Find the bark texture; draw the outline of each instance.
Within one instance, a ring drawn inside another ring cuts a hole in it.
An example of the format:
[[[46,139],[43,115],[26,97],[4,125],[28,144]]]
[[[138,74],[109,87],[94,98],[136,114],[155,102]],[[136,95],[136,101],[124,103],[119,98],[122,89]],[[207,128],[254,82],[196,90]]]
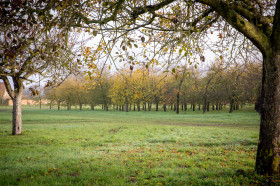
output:
[[[256,162],[256,170],[259,174],[272,176],[275,175],[279,175],[280,171],[279,169],[280,157],[280,52],[273,51],[272,55],[265,58],[263,64],[262,95],[261,123],[260,126],[259,142],[258,147]]]

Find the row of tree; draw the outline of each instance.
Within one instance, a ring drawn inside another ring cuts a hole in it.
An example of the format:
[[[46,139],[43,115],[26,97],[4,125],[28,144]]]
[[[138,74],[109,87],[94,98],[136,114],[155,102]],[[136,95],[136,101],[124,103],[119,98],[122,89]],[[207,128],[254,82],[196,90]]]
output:
[[[205,111],[222,109],[224,105],[230,104],[230,112],[245,104],[252,104],[256,103],[260,91],[261,73],[261,66],[259,63],[233,64],[228,66],[222,61],[217,61],[206,71],[201,71],[194,68],[180,67],[173,68],[171,72],[162,72],[153,67],[153,69],[144,67],[136,69],[131,68],[122,70],[113,74],[103,73],[101,77],[96,77],[91,80],[80,76],[76,77],[72,76],[58,87],[45,90],[45,97],[50,100],[50,107],[56,103],[59,110],[61,104],[66,105],[69,111],[73,105],[79,105],[80,109],[85,105],[90,105],[93,110],[95,105],[101,105],[106,111],[111,105],[115,109],[128,111],[131,109],[140,111],[142,109],[146,111],[151,109],[151,104],[155,105],[156,112],[161,105],[164,111],[169,107],[178,113],[180,109],[187,110],[187,105],[191,105],[191,109],[195,110],[197,109]]]

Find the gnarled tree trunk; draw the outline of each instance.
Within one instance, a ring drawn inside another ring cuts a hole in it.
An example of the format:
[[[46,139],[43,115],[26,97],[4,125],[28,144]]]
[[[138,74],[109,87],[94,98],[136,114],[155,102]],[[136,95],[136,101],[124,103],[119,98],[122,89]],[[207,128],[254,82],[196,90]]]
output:
[[[278,50],[273,50],[272,55],[264,57],[263,68],[262,91],[262,105],[260,115],[261,113],[261,121],[260,128],[259,141],[256,162],[256,171],[261,174],[266,175],[279,175],[280,173],[279,165],[280,161],[280,49],[280,45]]]

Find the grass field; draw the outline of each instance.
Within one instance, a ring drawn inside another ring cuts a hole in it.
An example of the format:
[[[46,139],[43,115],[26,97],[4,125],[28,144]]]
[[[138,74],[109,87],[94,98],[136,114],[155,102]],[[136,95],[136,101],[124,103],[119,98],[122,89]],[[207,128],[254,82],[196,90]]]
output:
[[[265,183],[265,179],[256,175],[254,171],[254,167],[259,129],[259,115],[251,109],[245,109],[230,114],[225,111],[213,111],[203,114],[199,111],[194,112],[190,111],[184,112],[178,115],[174,112],[142,112],[98,111],[82,110],[61,111],[42,109],[43,110],[27,108],[23,109],[23,135],[15,136],[11,135],[12,126],[11,125],[12,111],[10,107],[0,109],[0,185],[244,185]]]

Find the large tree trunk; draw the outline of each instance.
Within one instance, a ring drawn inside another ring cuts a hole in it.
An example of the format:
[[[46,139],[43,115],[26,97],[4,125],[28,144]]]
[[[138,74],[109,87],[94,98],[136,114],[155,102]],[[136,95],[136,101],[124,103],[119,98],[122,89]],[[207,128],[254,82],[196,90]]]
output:
[[[275,175],[279,175],[280,171],[279,169],[280,157],[280,94],[280,45],[278,50],[274,50],[270,56],[264,57],[263,67],[262,90],[262,96],[261,119],[260,130],[258,148],[256,162],[256,170],[259,174],[272,176]]]

